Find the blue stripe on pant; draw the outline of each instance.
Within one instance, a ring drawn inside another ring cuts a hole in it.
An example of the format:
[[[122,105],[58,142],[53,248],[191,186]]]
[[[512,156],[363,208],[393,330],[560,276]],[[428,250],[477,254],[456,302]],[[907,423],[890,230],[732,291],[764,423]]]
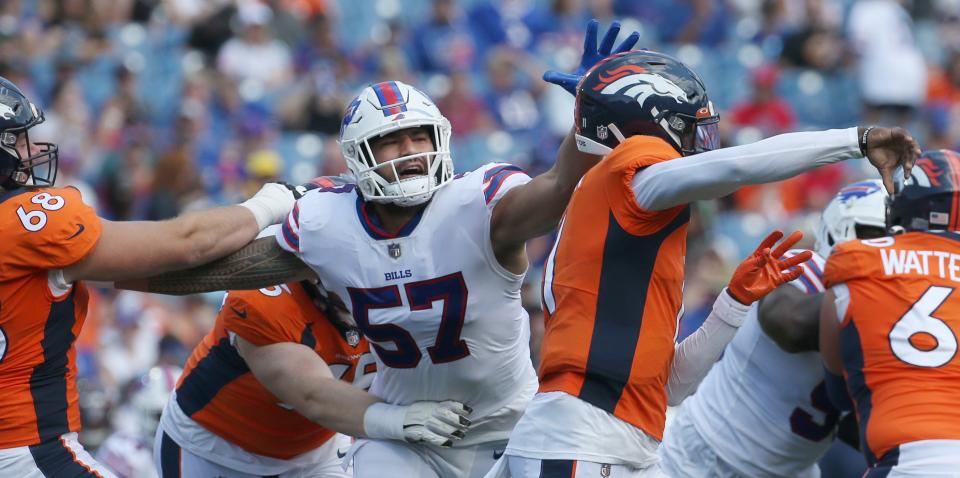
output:
[[[572,478],[575,467],[575,460],[555,460],[545,459],[541,461],[540,478]]]
[[[160,452],[161,478],[181,478],[181,451],[180,446],[165,433],[162,433]]]

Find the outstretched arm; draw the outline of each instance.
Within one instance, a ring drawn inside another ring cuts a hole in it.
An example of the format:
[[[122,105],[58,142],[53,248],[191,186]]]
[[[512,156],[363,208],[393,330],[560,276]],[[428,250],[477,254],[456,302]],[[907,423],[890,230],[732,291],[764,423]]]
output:
[[[456,401],[422,401],[404,406],[386,404],[373,395],[333,377],[329,367],[313,349],[297,343],[279,343],[257,346],[238,336],[236,340],[238,352],[264,387],[309,420],[336,431],[356,437],[403,440],[413,443],[423,442],[447,448],[455,441],[463,438],[471,422],[466,418],[471,409]]]
[[[781,349],[789,353],[795,353],[819,350],[819,316],[823,293],[810,295],[791,285],[783,284],[759,302],[758,319],[762,329]]]
[[[143,279],[123,281],[115,283],[116,288],[173,295],[181,295],[235,289],[257,289],[316,277],[315,273],[295,255],[280,248],[274,237],[264,237],[250,243],[236,252],[213,262],[190,269],[171,272]]]
[[[662,210],[699,200],[711,199],[728,195],[744,185],[765,183],[786,179],[824,165],[862,156],[859,142],[867,129],[861,127],[842,130],[788,133],[772,137],[755,143],[717,150],[675,159],[650,166],[634,176],[632,186],[639,205],[648,210]],[[868,159],[880,173],[888,190],[892,194],[892,174],[901,165],[907,175],[920,153],[919,146],[906,130],[899,128],[876,128],[871,129],[865,147]]]
[[[494,209],[491,224],[491,239],[494,250],[501,263],[509,262],[504,259],[520,250],[527,240],[547,233],[557,226],[575,187],[581,178],[601,157],[580,152],[576,146],[574,132],[572,128],[558,150],[556,162],[550,170],[538,176],[525,185],[517,187],[507,193]],[[570,74],[550,70],[543,75],[544,80],[562,87],[575,96],[576,86],[581,77],[598,62],[610,55],[630,50],[639,39],[639,32],[633,32],[618,45],[614,45],[620,30],[619,22],[613,22],[598,45],[598,23],[594,18],[587,25],[581,62],[576,71]]]
[[[572,129],[559,148],[556,162],[550,170],[534,178],[524,185],[513,188],[494,207],[491,222],[491,240],[498,257],[502,257],[503,252],[521,248],[527,240],[547,233],[556,227],[579,180],[602,157],[583,153],[577,149]]]
[[[728,286],[718,297],[710,314],[700,328],[676,346],[667,384],[668,405],[675,406],[694,391],[724,350],[746,318],[752,304],[783,283],[796,279],[803,272],[796,266],[812,257],[809,251],[784,259],[780,259],[789,248],[803,237],[798,230],[774,247],[777,242],[784,234],[780,231],[774,231],[764,240],[751,256],[744,260],[735,271]]]
[[[286,186],[269,182],[254,197],[238,206],[230,206],[190,212],[168,221],[128,221],[115,222],[102,220],[102,234],[93,249],[84,259],[62,270],[62,278],[67,284],[79,280],[104,281],[116,281],[147,276],[196,266],[224,256],[240,248],[255,238],[258,232],[267,226],[281,221],[294,205],[294,195]]]

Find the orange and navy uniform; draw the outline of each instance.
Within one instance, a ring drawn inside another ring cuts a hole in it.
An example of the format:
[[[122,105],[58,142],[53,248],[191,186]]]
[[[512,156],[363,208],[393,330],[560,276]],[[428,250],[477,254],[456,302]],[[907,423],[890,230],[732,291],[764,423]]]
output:
[[[849,302],[840,323],[840,350],[848,389],[854,404],[860,426],[861,443],[868,462],[872,464],[886,456],[899,455],[898,446],[915,441],[938,439],[960,440],[960,411],[955,404],[960,392],[960,357],[956,357],[957,335],[960,331],[960,294],[954,290],[960,286],[960,234],[945,232],[911,232],[893,237],[849,242],[838,246],[827,262],[824,277],[827,287],[845,284],[849,294]]]
[[[284,285],[260,290],[229,291],[213,329],[194,350],[176,387],[176,400],[182,411],[209,431],[239,446],[249,452],[277,459],[289,459],[318,447],[334,436],[335,432],[310,421],[279,400],[256,379],[234,346],[231,333],[257,346],[290,342],[303,344],[315,350],[330,367],[336,377],[367,389],[372,380],[375,364],[366,342],[355,329],[338,327],[314,305],[313,299],[299,282]]]
[[[94,210],[83,203],[78,189],[68,188],[20,188],[0,193],[0,234],[3,238],[4,254],[0,255],[0,391],[0,449],[30,446],[53,440],[66,433],[80,431],[80,417],[76,384],[76,354],[74,343],[86,318],[89,294],[84,284],[78,283],[64,290],[51,289],[51,272],[77,263],[93,249],[101,235],[101,223]]]
[[[542,346],[540,392],[561,391],[581,399],[637,427],[658,440],[662,439],[667,402],[666,383],[673,355],[678,316],[681,306],[689,206],[683,205],[660,211],[645,210],[638,205],[631,187],[632,178],[642,168],[677,157],[677,152],[661,139],[647,136],[635,136],[627,139],[584,176],[566,210],[557,241],[545,268],[543,296],[546,328]]]

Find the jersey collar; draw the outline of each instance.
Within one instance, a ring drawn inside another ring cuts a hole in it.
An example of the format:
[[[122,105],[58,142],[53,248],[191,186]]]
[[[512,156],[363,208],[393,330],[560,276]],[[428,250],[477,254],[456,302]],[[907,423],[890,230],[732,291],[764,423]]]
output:
[[[376,240],[395,239],[409,236],[420,222],[426,208],[423,208],[415,215],[395,233],[391,233],[385,230],[376,215],[370,213],[368,209],[368,204],[357,194],[356,209],[361,224],[370,237]]]

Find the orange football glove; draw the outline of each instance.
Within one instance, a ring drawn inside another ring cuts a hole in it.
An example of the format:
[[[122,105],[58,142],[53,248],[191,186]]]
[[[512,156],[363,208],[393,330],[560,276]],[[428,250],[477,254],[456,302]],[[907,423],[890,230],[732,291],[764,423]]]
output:
[[[765,296],[782,284],[797,279],[802,273],[802,269],[796,266],[812,258],[812,252],[806,251],[786,259],[780,259],[783,255],[787,251],[804,236],[800,231],[795,231],[772,250],[771,249],[784,234],[781,230],[776,230],[766,237],[756,250],[737,267],[728,285],[728,293],[736,300],[742,304],[749,305]]]

